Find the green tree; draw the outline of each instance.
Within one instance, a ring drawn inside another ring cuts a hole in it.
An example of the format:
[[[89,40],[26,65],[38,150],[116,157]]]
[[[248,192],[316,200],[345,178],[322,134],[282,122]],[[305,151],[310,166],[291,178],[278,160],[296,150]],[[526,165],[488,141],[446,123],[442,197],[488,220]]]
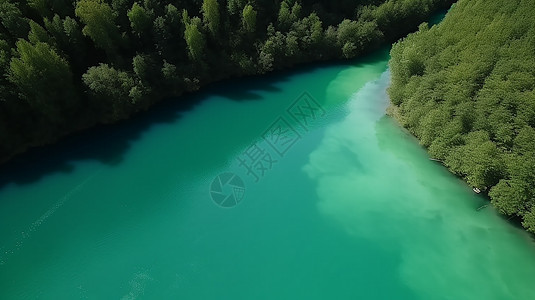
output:
[[[339,24],[337,32],[337,42],[343,49],[343,53],[346,58],[350,58],[355,56],[372,43],[380,41],[382,37],[382,33],[378,30],[377,25],[373,22],[353,21],[346,19]]]
[[[59,122],[64,119],[63,113],[71,109],[73,104],[75,104],[76,95],[73,84],[73,76],[71,72],[67,61],[61,57],[47,43],[37,42],[33,45],[25,40],[19,40],[16,44],[16,56],[12,58],[10,63],[9,80],[18,88],[19,92],[32,108],[44,114],[50,121]]]
[[[220,18],[219,5],[217,0],[203,0],[202,8],[203,18],[209,30],[213,36],[216,36],[219,30],[220,24]]]
[[[281,30],[288,30],[293,22],[294,21],[288,4],[286,1],[282,1],[281,4],[278,14],[278,25]]]
[[[532,207],[529,212],[525,213],[523,217],[523,226],[532,232],[535,232],[535,207]]]
[[[169,63],[166,61],[164,61],[163,64],[161,71],[163,77],[167,84],[171,86],[177,87],[179,84],[180,79],[178,75],[177,68],[174,64]]]
[[[60,15],[55,14],[52,18],[51,20],[47,18],[44,18],[44,24],[46,29],[51,35],[54,39],[60,48],[66,48],[68,43],[68,38],[65,31],[63,24],[63,20],[58,16]]]
[[[150,12],[149,12],[143,7],[136,2],[135,1],[131,8],[128,12],[128,17],[130,21],[130,25],[134,32],[140,35],[147,31],[151,27],[152,23],[152,17]]]
[[[29,145],[47,142],[77,128],[86,128],[97,123],[115,121],[148,106],[163,96],[199,89],[203,84],[226,77],[261,73],[319,59],[324,60],[357,55],[372,48],[377,40],[381,40],[375,25],[383,4],[391,25],[380,29],[416,27],[404,25],[424,20],[420,11],[426,12],[428,7],[439,8],[438,2],[451,2],[451,0],[303,1],[297,0],[263,1],[237,0],[219,1],[215,0],[175,1],[145,0],[0,0],[0,138],[6,138],[0,149],[0,162],[9,151],[22,150]],[[471,62],[451,69],[459,69],[460,76],[443,76],[459,85],[446,97],[448,102],[461,101],[462,97],[472,93],[479,104],[471,122],[465,115],[462,128],[488,130],[491,141],[499,147],[514,148],[515,134],[525,126],[535,126],[535,108],[532,89],[535,84],[529,58],[513,68],[497,65],[494,72],[494,59],[476,59],[482,49],[472,46]],[[482,70],[496,73],[494,83],[520,90],[508,100],[507,109],[494,111],[481,109],[494,99],[507,97],[489,97],[474,94],[485,81]],[[500,33],[498,38],[487,33],[478,39],[495,43],[514,37],[508,49],[496,51],[494,57],[509,55],[522,48],[525,53],[533,53],[531,48],[515,41],[525,37],[525,25],[512,30],[502,30],[507,22],[499,21],[488,30]],[[419,90],[422,96],[415,97],[407,107],[419,115],[423,114],[425,90],[414,81],[408,89],[398,83],[393,86],[405,91]],[[437,131],[435,135],[443,141],[434,145],[451,144],[456,135]],[[441,60],[435,66],[454,59],[460,51],[444,44],[435,48],[450,48],[450,58]],[[356,26],[340,30],[338,25],[344,19],[356,22]],[[416,66],[427,72],[429,59],[421,59]],[[509,167],[507,171],[519,179],[524,172]],[[411,116],[411,123],[416,129],[417,117]],[[195,16],[181,15],[183,11],[195,12]],[[407,92],[397,92],[402,100]],[[403,16],[395,16],[398,7]],[[440,153],[448,153],[449,149],[441,149]],[[339,33],[344,43],[338,42]],[[422,75],[418,70],[414,77]]]
[[[233,15],[237,14],[240,12],[242,12],[247,2],[247,0],[228,0],[227,3],[227,8],[230,14]]]
[[[83,47],[81,45],[83,41],[83,36],[79,26],[76,20],[72,18],[67,16],[63,22],[63,28],[65,32],[69,39],[69,42],[77,44],[79,48]]]
[[[30,25],[30,31],[28,35],[28,39],[30,42],[35,44],[39,42],[50,43],[50,38],[46,30],[41,26],[32,20],[31,19],[29,23]]]
[[[256,23],[257,13],[252,6],[248,4],[243,10],[242,16],[242,20],[243,28],[248,32],[254,32],[256,29]]]
[[[294,32],[290,31],[286,36],[286,40],[285,41],[286,45],[285,54],[288,57],[290,57],[298,55],[300,51],[298,41],[298,39]]]
[[[63,16],[70,14],[73,10],[72,5],[72,1],[66,0],[27,0],[28,6],[36,10],[42,17],[47,18],[52,18],[54,14],[57,14]]]
[[[133,70],[145,87],[146,92],[150,90],[150,86],[156,86],[161,80],[161,66],[153,56],[148,54],[138,54],[132,59]]]
[[[121,36],[115,22],[116,17],[111,7],[106,3],[101,0],[82,0],[77,3],[75,13],[85,25],[82,30],[83,34],[91,38],[96,45],[106,51],[110,55],[116,54],[117,44],[121,42]]]
[[[488,191],[493,205],[503,214],[522,217],[524,226],[535,233],[534,215],[535,195],[531,188],[535,185],[535,104],[535,73],[534,45],[535,29],[528,25],[535,22],[535,15],[525,13],[532,9],[526,2],[517,0],[508,2],[496,1],[472,0],[458,2],[439,26],[420,25],[418,32],[411,34],[393,46],[390,61],[392,83],[388,91],[393,104],[396,117],[415,135],[434,157],[441,158],[451,171],[463,177],[469,184]],[[403,19],[412,24],[414,16],[429,14],[432,1],[418,5],[415,1],[403,0],[399,1],[388,1],[372,12],[381,28],[388,34],[398,31],[392,26]],[[366,20],[372,22],[369,11]],[[372,25],[365,32],[372,32]]]
[[[184,38],[186,42],[189,53],[189,57],[193,60],[198,62],[201,61],[204,55],[204,51],[206,42],[203,34],[200,30],[200,20],[196,16],[190,20],[186,11],[183,11],[183,20],[185,27]]]
[[[88,87],[96,102],[94,105],[106,112],[106,118],[111,120],[125,117],[132,109],[139,92],[132,77],[126,72],[118,70],[106,64],[99,64],[101,65],[90,67],[82,77],[84,84]]]
[[[13,3],[8,0],[0,0],[0,22],[13,38],[20,38],[25,37],[29,29],[28,23],[26,18],[24,18],[19,8],[18,3]]]

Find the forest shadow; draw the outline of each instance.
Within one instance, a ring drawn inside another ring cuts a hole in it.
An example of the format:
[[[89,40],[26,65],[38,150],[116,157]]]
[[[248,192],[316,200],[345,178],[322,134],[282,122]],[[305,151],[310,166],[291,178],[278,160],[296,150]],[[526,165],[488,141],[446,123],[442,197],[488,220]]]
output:
[[[32,148],[25,152],[16,156],[0,166],[0,188],[10,183],[15,183],[21,185],[36,182],[46,175],[54,173],[71,173],[75,170],[74,161],[94,160],[109,166],[118,166],[124,159],[125,155],[136,141],[140,139],[142,133],[159,124],[169,124],[177,121],[185,114],[191,111],[210,96],[219,96],[236,101],[262,100],[261,92],[276,92],[280,90],[275,84],[285,81],[288,77],[279,75],[259,78],[240,78],[229,79],[206,85],[199,91],[176,97],[169,97],[150,107],[147,111],[139,112],[130,119],[121,121],[114,124],[98,125],[94,127],[77,132],[62,138],[58,142],[48,145]]]
[[[54,144],[33,148],[17,156],[0,166],[0,188],[10,183],[15,183],[21,185],[36,182],[46,175],[54,173],[72,173],[75,168],[74,161],[94,160],[109,166],[119,166],[135,142],[141,138],[142,133],[159,124],[169,124],[177,121],[186,113],[191,111],[210,96],[217,96],[240,102],[260,100],[264,98],[263,93],[274,93],[282,91],[278,85],[289,80],[291,76],[311,72],[326,67],[351,66],[355,67],[364,66],[384,58],[385,52],[389,52],[389,47],[383,47],[372,53],[350,61],[343,60],[319,62],[297,65],[290,69],[274,71],[268,74],[226,79],[203,86],[202,90],[176,97],[169,97],[152,106],[146,111],[138,113],[130,119],[107,125],[98,125],[92,128],[80,131],[62,138]]]
[[[228,79],[210,84],[202,88],[203,89],[199,93],[211,94],[227,98],[238,102],[255,100],[259,100],[263,99],[262,92],[274,93],[282,91],[276,84],[288,80],[288,79],[285,73],[275,75],[275,74],[256,75],[248,77],[243,77]]]
[[[100,125],[74,133],[62,138],[56,143],[39,147],[32,148],[26,152],[16,156],[6,163],[0,166],[0,187],[12,182],[18,184],[29,184],[38,180],[45,175],[53,173],[69,173],[75,170],[73,162],[83,160],[96,160],[106,165],[113,166],[121,163],[125,154],[136,140],[140,138],[141,134],[153,124],[173,122],[179,118],[182,112],[191,110],[199,95],[189,95],[181,99],[187,101],[171,101],[167,100],[157,104],[148,111],[139,113],[131,119],[112,124]]]

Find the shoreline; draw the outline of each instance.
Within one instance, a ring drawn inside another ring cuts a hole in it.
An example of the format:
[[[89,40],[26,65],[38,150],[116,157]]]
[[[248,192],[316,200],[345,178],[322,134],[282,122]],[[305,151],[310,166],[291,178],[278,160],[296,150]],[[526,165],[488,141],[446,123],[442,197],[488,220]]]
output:
[[[289,72],[309,67],[313,67],[328,63],[333,64],[346,63],[361,59],[386,46],[391,45],[397,41],[405,37],[412,32],[418,30],[418,25],[413,28],[411,27],[398,34],[401,36],[385,36],[383,40],[378,43],[372,43],[355,57],[346,59],[330,54],[323,55],[320,59],[299,60],[278,66],[274,69],[264,73],[259,72],[248,74],[232,71],[225,74],[225,76],[221,76],[208,79],[204,78],[191,89],[182,91],[175,93],[171,91],[163,92],[154,92],[146,96],[143,100],[144,104],[128,112],[123,116],[113,119],[88,119],[81,117],[82,121],[77,124],[70,124],[71,128],[64,128],[53,134],[46,135],[37,140],[27,141],[15,146],[13,150],[0,155],[0,168],[16,158],[23,158],[25,154],[46,147],[52,146],[70,137],[78,135],[93,129],[122,123],[126,121],[137,117],[152,109],[160,104],[190,97],[195,96],[198,92],[202,92],[214,84],[219,84],[229,80],[236,80],[244,78],[254,78],[260,76],[271,76],[279,74],[282,72]],[[437,17],[443,17],[451,5],[446,5],[445,7],[439,6],[419,23],[428,22],[436,22]],[[187,106],[195,104],[187,102]]]

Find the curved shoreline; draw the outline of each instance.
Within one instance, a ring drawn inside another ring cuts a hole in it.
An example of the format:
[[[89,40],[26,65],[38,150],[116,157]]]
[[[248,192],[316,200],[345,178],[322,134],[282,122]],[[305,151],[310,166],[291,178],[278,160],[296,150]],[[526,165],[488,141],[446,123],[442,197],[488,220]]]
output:
[[[300,58],[295,61],[289,61],[282,65],[276,66],[273,70],[263,73],[256,69],[255,74],[246,75],[235,71],[226,76],[204,79],[198,83],[197,89],[173,94],[170,92],[153,92],[141,101],[143,104],[128,112],[121,117],[114,119],[102,119],[84,118],[76,124],[68,124],[73,127],[66,128],[65,126],[60,130],[54,133],[42,135],[39,139],[30,140],[18,145],[14,145],[14,150],[9,153],[0,154],[0,166],[15,158],[24,156],[27,152],[49,146],[67,138],[100,126],[121,123],[129,119],[134,118],[162,102],[183,100],[183,99],[200,91],[207,89],[210,85],[224,82],[228,80],[237,80],[240,78],[246,78],[266,75],[267,74],[277,74],[277,72],[286,72],[294,69],[326,63],[342,62],[347,60],[339,58],[330,53],[320,59],[308,58]],[[411,32],[417,29],[417,25],[414,28],[410,27],[404,28],[398,33],[399,35],[382,39],[381,44],[370,44],[356,57],[349,60],[359,59],[380,48],[405,36]],[[444,7],[437,7],[436,10],[420,20],[422,23],[426,20],[433,20],[438,16],[443,15]],[[186,107],[195,103],[184,103]]]

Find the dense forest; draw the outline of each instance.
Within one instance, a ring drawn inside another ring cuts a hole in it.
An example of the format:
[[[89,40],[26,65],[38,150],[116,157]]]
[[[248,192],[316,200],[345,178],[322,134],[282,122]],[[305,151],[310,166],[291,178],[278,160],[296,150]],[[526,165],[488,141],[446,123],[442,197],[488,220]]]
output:
[[[494,206],[502,213],[508,216],[521,218],[525,228],[535,233],[535,25],[535,2],[531,0],[460,0],[451,10],[441,24],[429,28],[423,23],[417,32],[394,45],[391,59],[392,85],[389,90],[393,106],[391,112],[409,131],[416,135],[434,158],[442,161],[453,172],[465,178],[469,184],[487,192]]]
[[[370,50],[385,41],[393,41],[414,29],[434,11],[449,6],[453,0],[338,0],[334,1],[192,0],[77,0],[0,0],[0,158],[0,162],[29,147],[49,143],[68,133],[102,123],[110,123],[127,117],[166,97],[177,96],[184,92],[193,91],[207,83],[224,78],[263,73],[305,62],[332,59],[351,58]]]

